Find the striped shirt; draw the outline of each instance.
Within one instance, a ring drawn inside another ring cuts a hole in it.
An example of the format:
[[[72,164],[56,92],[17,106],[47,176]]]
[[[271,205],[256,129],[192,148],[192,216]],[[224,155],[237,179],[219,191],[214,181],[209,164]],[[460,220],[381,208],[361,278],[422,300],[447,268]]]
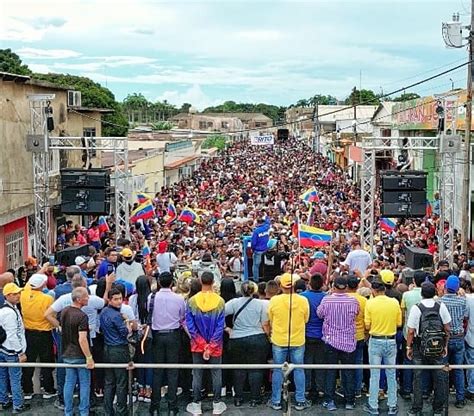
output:
[[[463,324],[464,318],[468,316],[467,306],[465,297],[461,297],[454,294],[446,294],[440,298],[440,301],[445,304],[448,311],[451,316],[451,327],[450,336],[464,336],[464,329]]]
[[[356,318],[359,312],[359,302],[354,298],[349,296],[345,293],[336,293],[324,298],[317,310],[317,314],[324,321],[322,330],[323,334],[323,341],[338,350],[346,352],[353,352],[356,348]]]

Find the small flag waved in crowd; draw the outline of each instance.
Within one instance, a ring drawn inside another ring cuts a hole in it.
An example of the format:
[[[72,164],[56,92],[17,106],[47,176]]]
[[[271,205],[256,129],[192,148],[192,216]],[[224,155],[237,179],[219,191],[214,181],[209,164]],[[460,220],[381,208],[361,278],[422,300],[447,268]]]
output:
[[[171,200],[170,199],[167,209],[167,213],[165,218],[166,222],[166,225],[168,225],[172,223],[177,217],[177,213],[176,208],[173,201]]]
[[[143,257],[147,257],[151,255],[151,250],[149,246],[147,241],[145,241],[145,242],[142,249],[142,253]]]
[[[396,220],[393,218],[380,218],[380,228],[385,231],[390,233],[393,232],[396,226]]]
[[[332,231],[329,231],[322,229],[302,224],[299,225],[298,236],[300,245],[305,248],[320,247],[331,243],[332,237]]]
[[[153,218],[155,215],[153,203],[152,204],[151,200],[147,200],[147,201],[143,203],[138,205],[136,209],[132,211],[130,220],[131,222],[135,222],[140,219],[146,220],[145,219]]]
[[[106,217],[104,216],[100,216],[98,220],[98,224],[99,232],[102,233],[108,232],[110,231],[109,226],[106,220]]]
[[[149,195],[144,193],[137,193],[137,199],[139,204],[142,204],[150,200],[150,202],[153,198]]]
[[[433,207],[430,201],[428,199],[426,202],[426,216],[431,217],[433,214]]]
[[[181,213],[178,219],[180,221],[181,221],[185,222],[189,224],[193,222],[200,223],[201,220],[199,215],[196,212],[189,208],[185,208]]]
[[[300,195],[300,199],[308,203],[315,202],[319,202],[319,195],[317,191],[314,186],[313,186],[302,194]]]

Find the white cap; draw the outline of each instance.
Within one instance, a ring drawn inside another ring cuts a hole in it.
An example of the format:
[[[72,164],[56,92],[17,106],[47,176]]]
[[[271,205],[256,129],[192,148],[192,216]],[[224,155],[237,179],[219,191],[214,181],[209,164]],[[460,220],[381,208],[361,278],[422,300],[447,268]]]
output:
[[[88,261],[83,257],[81,256],[77,256],[75,259],[75,265],[80,266]]]
[[[45,284],[47,280],[47,276],[43,274],[35,273],[37,274],[33,274],[28,281],[28,284],[32,287],[30,288],[36,289],[40,288]]]

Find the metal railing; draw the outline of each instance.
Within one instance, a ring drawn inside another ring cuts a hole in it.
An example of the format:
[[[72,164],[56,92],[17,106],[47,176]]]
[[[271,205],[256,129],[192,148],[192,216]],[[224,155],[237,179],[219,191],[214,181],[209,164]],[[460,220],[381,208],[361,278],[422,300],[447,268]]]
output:
[[[284,378],[283,385],[283,389],[282,414],[286,416],[291,415],[291,398],[289,390],[291,373],[296,369],[311,370],[352,370],[361,369],[365,370],[378,369],[415,370],[443,370],[447,372],[458,369],[467,370],[474,370],[474,365],[462,364],[464,365],[452,365],[448,364],[434,365],[411,365],[403,364],[389,365],[383,364],[379,365],[361,364],[294,364],[286,362],[282,364],[194,364],[175,364],[155,363],[151,364],[128,362],[130,363],[95,363],[94,368],[104,369],[111,368],[121,368],[128,371],[128,384],[129,416],[135,416],[135,410],[133,404],[133,370],[138,369],[212,369],[232,370],[245,368],[247,370],[271,370],[280,369],[283,373]],[[5,368],[15,367],[28,368],[86,368],[86,364],[47,363],[29,362],[22,363],[2,362],[1,366]],[[445,416],[448,416],[449,396],[449,389],[447,386],[447,398],[445,402]]]

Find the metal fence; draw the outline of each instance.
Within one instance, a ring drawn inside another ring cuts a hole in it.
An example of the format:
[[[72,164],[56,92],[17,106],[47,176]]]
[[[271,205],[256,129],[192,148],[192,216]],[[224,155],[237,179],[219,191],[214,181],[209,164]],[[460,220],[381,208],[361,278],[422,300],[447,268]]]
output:
[[[282,364],[247,364],[243,365],[235,364],[172,364],[156,363],[148,364],[131,362],[127,363],[95,363],[95,368],[107,369],[108,368],[121,368],[128,371],[128,386],[129,404],[129,416],[135,416],[135,410],[133,404],[133,371],[140,368],[145,369],[218,369],[227,370],[242,369],[243,367],[247,370],[271,370],[280,369],[283,373],[284,378],[283,387],[282,414],[286,416],[291,415],[291,398],[289,390],[290,380],[290,375],[295,369],[314,370],[325,370],[329,369],[338,370],[352,370],[361,369],[365,370],[378,369],[415,370],[442,370],[447,372],[458,369],[467,370],[474,370],[474,365],[452,365],[448,364],[440,365],[394,365],[346,364],[294,364],[286,362]],[[86,364],[44,363],[32,362],[18,363],[4,362],[0,365],[5,368],[13,367],[54,368],[85,368]],[[447,388],[447,396],[445,408],[445,416],[448,416],[449,396],[449,388]]]

